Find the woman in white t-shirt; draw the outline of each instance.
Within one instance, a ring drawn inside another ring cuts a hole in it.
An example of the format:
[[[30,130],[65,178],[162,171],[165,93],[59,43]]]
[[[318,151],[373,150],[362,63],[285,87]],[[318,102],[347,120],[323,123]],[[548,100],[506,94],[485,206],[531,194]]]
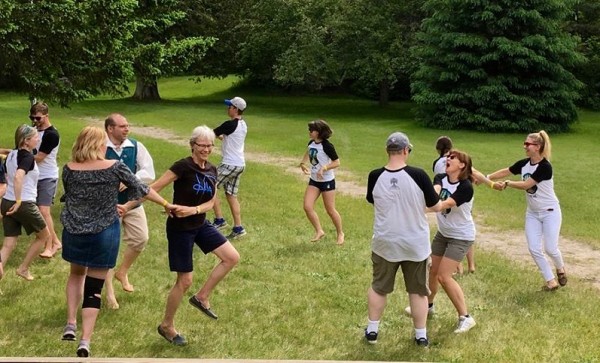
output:
[[[559,201],[554,192],[553,171],[550,161],[551,151],[551,145],[550,138],[544,130],[528,135],[523,145],[524,150],[527,157],[518,161],[511,166],[497,171],[487,176],[491,180],[504,178],[513,175],[521,175],[521,181],[507,180],[501,183],[504,188],[509,187],[525,191],[527,206],[525,225],[525,230],[529,251],[543,276],[546,283],[541,289],[545,291],[553,291],[567,284],[567,278],[563,258],[558,246],[562,217]],[[550,258],[556,270],[556,279],[550,264],[546,258],[546,254]]]
[[[447,156],[445,173],[437,174],[434,179],[434,188],[439,195],[442,203],[442,211],[436,213],[438,230],[432,241],[432,264],[430,272],[429,287],[431,293],[428,297],[429,307],[429,313],[433,313],[433,303],[440,284],[444,290],[454,306],[458,314],[458,323],[454,333],[462,333],[466,332],[476,325],[475,321],[468,313],[463,291],[459,284],[452,276],[475,241],[475,224],[472,217],[473,197],[474,193],[472,183],[473,179],[472,164],[470,156],[457,150],[451,150]]]
[[[323,120],[315,120],[308,123],[308,128],[310,140],[306,151],[300,164],[302,170],[306,175],[310,174],[309,182],[304,197],[304,210],[315,231],[315,234],[311,241],[315,242],[321,239],[325,234],[323,230],[318,216],[314,208],[314,205],[319,196],[322,195],[324,206],[336,229],[337,235],[337,245],[343,245],[345,237],[342,226],[342,219],[335,206],[335,198],[336,190],[335,175],[333,169],[339,167],[340,161],[336,152],[335,148],[329,139],[333,132],[328,124]]]
[[[433,171],[434,175],[439,174],[445,173],[446,165],[446,159],[453,146],[452,141],[448,136],[440,136],[436,141],[436,150],[439,156],[433,163]]]
[[[440,156],[433,162],[433,170],[434,176],[438,174],[442,174],[446,172],[447,158],[449,154],[453,147],[452,140],[447,136],[440,136],[436,141],[436,150]],[[474,246],[471,246],[468,251],[466,255],[467,262],[468,268],[469,273],[474,273],[475,271],[474,250]],[[463,267],[461,262],[457,269],[457,273],[462,274],[463,272]]]
[[[16,246],[18,238],[23,228],[27,234],[36,233],[36,238],[31,244],[21,264],[16,270],[16,274],[29,282],[35,278],[30,274],[29,267],[31,263],[50,237],[49,231],[36,203],[37,195],[37,186],[39,171],[32,152],[39,140],[37,129],[27,125],[20,125],[15,132],[15,149],[8,154],[6,161],[6,192],[2,199],[0,208],[3,216],[4,240],[0,254],[0,259],[5,265]]]

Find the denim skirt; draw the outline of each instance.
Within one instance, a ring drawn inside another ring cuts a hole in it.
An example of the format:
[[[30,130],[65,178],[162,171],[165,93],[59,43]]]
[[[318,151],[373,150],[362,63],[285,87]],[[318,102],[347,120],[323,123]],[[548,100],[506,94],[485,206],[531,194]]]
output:
[[[120,234],[120,224],[117,218],[114,222],[101,232],[94,234],[84,234],[78,235],[72,234],[63,228],[62,239],[63,248],[62,253],[63,259],[71,263],[93,268],[112,268],[115,266],[119,250]]]

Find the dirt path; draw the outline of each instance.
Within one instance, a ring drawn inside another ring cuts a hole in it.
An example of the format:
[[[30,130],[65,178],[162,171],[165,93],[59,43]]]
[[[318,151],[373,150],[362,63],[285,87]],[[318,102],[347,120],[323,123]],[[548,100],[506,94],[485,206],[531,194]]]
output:
[[[497,251],[504,255],[510,260],[518,261],[537,270],[527,249],[523,230],[515,231],[503,231],[484,225],[481,221],[477,221],[477,235],[476,248],[491,251]],[[600,264],[596,263],[600,260],[600,251],[592,249],[589,245],[562,237],[560,243],[560,248],[563,255],[568,273],[589,282],[595,287],[600,289]],[[299,159],[260,153],[246,152],[246,157],[249,161],[273,165],[288,165],[285,172],[303,177],[298,165]],[[358,178],[345,170],[336,170],[336,182],[339,192],[358,198],[364,198],[366,188],[353,181]],[[164,140],[179,145],[187,146],[188,142],[186,139],[174,134],[169,130],[153,127],[140,127],[132,126],[131,133]],[[435,224],[435,216],[430,214],[430,223]],[[97,120],[87,119],[88,122],[100,122]],[[219,149],[215,147],[215,153],[219,153]]]

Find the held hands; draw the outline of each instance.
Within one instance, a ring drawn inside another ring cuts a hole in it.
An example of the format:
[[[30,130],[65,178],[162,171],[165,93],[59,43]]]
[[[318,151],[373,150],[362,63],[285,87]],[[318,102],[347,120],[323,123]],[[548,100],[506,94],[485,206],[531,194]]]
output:
[[[173,204],[169,204],[164,208],[166,209],[168,214],[172,217],[182,218],[198,214],[199,211],[197,206],[184,206]]]
[[[494,189],[498,191],[504,191],[502,190],[506,189],[506,183],[504,182],[494,182],[493,186],[493,190]]]
[[[118,204],[117,207],[117,211],[120,219],[121,218],[128,212],[128,209],[125,204]]]

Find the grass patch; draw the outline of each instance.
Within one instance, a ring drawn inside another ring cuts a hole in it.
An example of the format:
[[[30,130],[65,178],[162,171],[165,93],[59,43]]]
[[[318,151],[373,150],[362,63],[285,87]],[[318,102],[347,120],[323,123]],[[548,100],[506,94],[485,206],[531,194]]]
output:
[[[361,337],[366,321],[366,290],[370,281],[370,239],[372,232],[372,208],[364,199],[337,194],[337,206],[345,223],[346,245],[340,248],[335,245],[335,229],[319,202],[318,210],[327,236],[317,244],[308,242],[313,233],[301,207],[306,181],[283,171],[289,165],[267,165],[250,162],[242,181],[240,196],[244,223],[249,234],[235,243],[242,257],[239,265],[216,289],[210,303],[219,316],[218,322],[208,319],[183,300],[176,319],[177,328],[187,337],[191,345],[181,348],[168,345],[155,331],[163,313],[166,296],[176,276],[168,271],[163,215],[157,205],[147,204],[151,240],[131,271],[130,279],[137,289],[132,295],[116,290],[121,307],[119,311],[101,310],[92,343],[93,357],[128,357],[246,359],[280,359],[489,362],[524,361],[598,361],[600,334],[592,317],[600,315],[600,307],[596,303],[598,291],[572,276],[568,287],[551,294],[535,291],[542,286],[538,272],[493,253],[477,252],[478,273],[460,278],[469,306],[478,324],[469,334],[454,336],[455,312],[442,291],[436,300],[438,315],[427,324],[432,346],[428,351],[413,346],[411,321],[402,314],[407,302],[401,282],[396,293],[390,295],[377,346],[366,345]],[[525,135],[485,134],[466,131],[454,132],[424,129],[413,123],[410,103],[400,103],[381,110],[374,102],[350,98],[240,93],[248,102],[248,150],[301,159],[308,141],[307,122],[320,116],[330,122],[335,132],[332,140],[342,160],[342,168],[353,173],[364,186],[369,171],[385,163],[384,142],[391,131],[405,130],[415,147],[410,162],[429,170],[435,156],[434,143],[439,134],[448,134],[459,148],[473,155],[477,169],[488,172],[507,166],[523,156],[521,145]],[[17,278],[13,271],[23,257],[28,238],[21,238],[0,282],[0,356],[74,356],[76,344],[59,341],[65,318],[64,288],[69,266],[58,257],[50,261],[36,260],[31,269],[37,280],[29,283]],[[162,102],[151,104],[104,97],[73,105],[71,109],[51,108],[51,119],[62,134],[60,165],[68,161],[71,144],[87,118],[102,119],[110,112],[123,112],[134,125],[164,127],[185,138],[198,123],[215,127],[226,118],[223,99],[239,94],[233,78],[196,84],[182,77],[161,81]],[[600,114],[582,111],[581,120],[569,134],[552,135],[556,189],[563,209],[563,234],[600,248],[596,224],[599,211],[587,195],[600,173],[592,164]],[[501,228],[522,229],[525,204],[523,193],[511,190],[499,193],[478,187],[474,213],[485,218],[486,223]],[[27,121],[28,100],[24,96],[0,92],[0,146],[11,146],[15,126]],[[189,154],[187,148],[148,137],[137,137],[149,148],[159,175],[175,161]],[[194,291],[217,262],[212,255],[204,256],[196,249]],[[59,204],[53,210],[58,222]],[[170,198],[171,189],[160,194]],[[579,177],[582,169],[591,175]]]

